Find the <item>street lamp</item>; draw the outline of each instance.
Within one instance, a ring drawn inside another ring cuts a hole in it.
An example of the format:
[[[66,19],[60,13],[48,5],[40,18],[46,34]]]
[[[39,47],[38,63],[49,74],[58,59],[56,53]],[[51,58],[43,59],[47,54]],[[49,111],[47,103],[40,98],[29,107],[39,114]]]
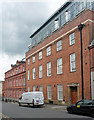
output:
[[[80,25],[78,25],[78,29],[80,32],[80,37],[81,49],[81,74],[82,86],[82,99],[84,99],[84,86],[83,73],[83,57],[82,44],[82,30],[84,26],[84,25],[80,23]]]

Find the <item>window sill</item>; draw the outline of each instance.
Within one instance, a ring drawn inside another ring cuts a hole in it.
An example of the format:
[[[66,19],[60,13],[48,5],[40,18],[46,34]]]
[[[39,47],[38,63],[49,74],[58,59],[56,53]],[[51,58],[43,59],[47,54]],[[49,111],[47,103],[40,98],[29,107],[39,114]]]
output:
[[[59,75],[63,75],[63,73],[59,73],[61,74],[56,74]]]
[[[46,55],[46,57],[52,56],[50,55]]]
[[[55,52],[58,53],[60,51],[62,51],[62,49]]]
[[[62,99],[58,99],[59,102],[60,100],[60,102],[64,100]]]
[[[52,77],[50,76],[52,75],[48,76],[46,77]]]
[[[71,45],[68,46],[70,47],[75,45],[75,43]]]
[[[40,60],[38,61],[42,60],[42,58],[37,60]]]
[[[74,71],[70,71],[70,73],[72,73],[76,72],[76,70]]]

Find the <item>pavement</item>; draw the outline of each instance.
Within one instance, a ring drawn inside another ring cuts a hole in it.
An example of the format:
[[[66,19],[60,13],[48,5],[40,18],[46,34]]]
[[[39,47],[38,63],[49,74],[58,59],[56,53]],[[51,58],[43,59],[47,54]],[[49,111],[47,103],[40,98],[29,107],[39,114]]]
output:
[[[48,109],[53,109],[63,111],[68,111],[66,110],[67,106],[59,105],[49,104],[45,104],[44,107]]]

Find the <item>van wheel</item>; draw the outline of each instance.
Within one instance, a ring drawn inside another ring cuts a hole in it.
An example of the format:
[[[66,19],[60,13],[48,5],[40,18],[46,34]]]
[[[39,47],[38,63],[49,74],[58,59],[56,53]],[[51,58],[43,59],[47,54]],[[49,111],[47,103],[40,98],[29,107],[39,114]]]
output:
[[[37,104],[37,108],[40,108],[39,104],[38,106]]]
[[[34,102],[33,104],[34,109],[35,107]]]
[[[21,106],[21,103],[19,103],[19,106]]]

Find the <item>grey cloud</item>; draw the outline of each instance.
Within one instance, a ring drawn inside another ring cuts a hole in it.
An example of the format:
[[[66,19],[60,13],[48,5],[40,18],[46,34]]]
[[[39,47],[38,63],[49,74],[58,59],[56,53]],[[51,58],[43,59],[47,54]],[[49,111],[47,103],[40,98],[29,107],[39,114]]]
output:
[[[8,2],[7,4],[3,4],[2,15],[3,15],[2,18],[3,21],[2,26],[2,34],[3,42],[2,40],[3,48],[3,52],[4,52],[11,55],[22,54],[23,54],[27,51],[28,45],[29,45],[31,40],[29,38],[32,33],[38,28],[48,19],[49,15],[47,11],[48,11],[48,9],[45,3],[36,3],[32,2],[26,3],[27,2],[19,3],[20,2],[12,3]]]

